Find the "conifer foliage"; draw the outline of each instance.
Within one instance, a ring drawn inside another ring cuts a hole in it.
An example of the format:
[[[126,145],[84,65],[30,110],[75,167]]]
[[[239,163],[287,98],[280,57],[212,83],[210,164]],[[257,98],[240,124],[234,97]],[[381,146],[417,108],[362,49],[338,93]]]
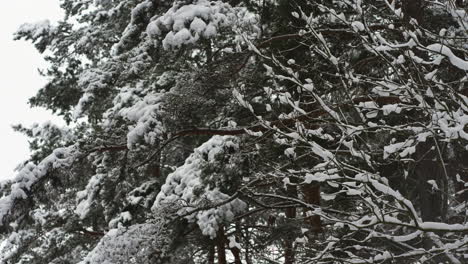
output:
[[[0,184],[0,263],[79,263],[83,264],[156,263],[262,264],[279,263],[467,263],[468,257],[468,18],[465,1],[439,0],[241,0],[61,0],[66,17],[57,24],[45,22],[21,25],[14,38],[31,41],[51,65],[42,72],[50,81],[30,100],[31,105],[48,108],[64,118],[69,126],[61,128],[49,123],[30,127],[16,126],[17,130],[31,137],[31,159],[20,166],[15,179]]]

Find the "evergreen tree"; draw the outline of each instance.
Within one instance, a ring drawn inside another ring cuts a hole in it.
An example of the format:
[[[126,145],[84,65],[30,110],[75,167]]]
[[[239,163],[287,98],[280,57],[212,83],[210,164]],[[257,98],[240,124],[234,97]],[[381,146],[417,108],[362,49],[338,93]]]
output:
[[[47,124],[27,128],[19,125],[15,129],[31,137],[31,159],[20,167],[16,178],[1,184],[0,215],[0,263],[286,263],[464,263],[468,252],[467,222],[468,148],[468,17],[463,1],[333,0],[304,1],[267,0],[219,1],[197,0],[61,0],[66,17],[56,26],[46,22],[22,25],[14,38],[30,40],[52,65],[42,73],[50,80],[30,101],[31,105],[51,109],[66,120],[70,126],[62,128]]]

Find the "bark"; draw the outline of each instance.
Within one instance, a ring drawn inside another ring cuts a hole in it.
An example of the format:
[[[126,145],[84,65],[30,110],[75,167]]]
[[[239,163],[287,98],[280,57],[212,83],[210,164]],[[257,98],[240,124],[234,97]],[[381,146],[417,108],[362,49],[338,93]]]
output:
[[[320,185],[316,184],[308,184],[302,187],[302,191],[304,195],[304,199],[306,203],[314,205],[320,205]],[[311,215],[306,218],[306,220],[310,226],[310,231],[317,233],[322,232],[322,228],[320,216],[316,215]]]
[[[294,241],[290,238],[287,235],[284,243],[285,245],[284,252],[285,260],[284,264],[293,264],[295,261],[295,253],[293,243]],[[287,188],[287,193],[289,197],[292,197],[297,198],[298,194],[297,187],[296,185],[288,185]],[[296,218],[296,209],[295,207],[291,207],[286,209],[286,217],[290,219],[292,219]]]
[[[218,260],[218,264],[227,264],[225,248],[225,242],[226,240],[224,231],[224,227],[220,226],[219,229],[217,239],[217,250]]]
[[[241,258],[240,255],[240,250],[236,247],[232,248],[231,247],[231,251],[234,257],[234,263],[237,264],[242,264]]]
[[[443,166],[443,160],[441,160],[437,151],[437,146],[428,142],[418,144],[416,151],[416,157],[419,162],[416,164],[415,175],[417,178],[417,189],[419,198],[421,217],[424,222],[444,222],[447,211],[447,184],[448,186],[446,171]],[[434,241],[429,237],[425,237],[421,240],[425,249],[431,249],[434,245]],[[441,255],[434,258],[437,263],[444,262],[445,256]],[[433,186],[427,182],[430,181],[434,181],[438,186],[439,190],[433,188]]]
[[[446,214],[444,203],[446,203],[442,192],[447,183],[445,181],[446,177],[442,162],[438,156],[435,148],[433,144],[425,143],[420,143],[417,148],[416,157],[419,162],[416,164],[415,173],[418,183],[418,191],[422,221],[440,221]],[[433,186],[427,182],[429,181],[433,181],[439,186],[440,190],[433,189]]]
[[[210,246],[208,254],[208,262],[206,263],[210,264],[214,264],[215,262],[215,246]]]
[[[451,146],[449,151],[450,152],[448,159],[448,169],[451,180],[453,184],[452,188],[448,194],[453,195],[454,200],[459,204],[463,203],[468,200],[468,190],[465,186],[465,183],[468,182],[468,163],[466,162],[468,159],[468,151],[463,149],[457,148],[455,150],[455,146]],[[464,212],[460,212],[460,213],[452,215],[448,223],[463,223],[465,217]]]

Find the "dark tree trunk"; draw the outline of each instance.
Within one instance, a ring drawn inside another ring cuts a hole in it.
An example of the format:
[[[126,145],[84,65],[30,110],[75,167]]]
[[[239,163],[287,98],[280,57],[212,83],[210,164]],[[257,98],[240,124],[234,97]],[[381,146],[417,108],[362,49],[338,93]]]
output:
[[[225,248],[225,242],[226,240],[224,231],[224,227],[220,226],[222,227],[219,227],[217,241],[217,250],[218,260],[218,264],[227,264]]]
[[[215,262],[215,246],[213,245],[214,246],[210,246],[208,254],[208,262],[206,263],[210,264],[214,264]]]
[[[293,245],[293,241],[292,241],[288,239],[285,243],[285,260],[284,264],[293,264],[295,260],[295,254]]]
[[[444,160],[440,157],[441,153],[439,155],[440,148],[434,144],[430,144],[429,141],[418,145],[416,152],[416,158],[418,161],[415,168],[415,174],[417,181],[417,187],[419,199],[421,216],[422,220],[426,222],[437,222],[445,220],[447,211],[447,181],[448,175],[446,175],[447,171],[443,164]],[[434,245],[434,241],[429,237],[424,237],[422,242],[425,249],[431,249]],[[434,258],[437,262],[443,262],[445,258],[441,255]],[[436,183],[439,189],[437,189],[427,181],[432,181]]]
[[[303,185],[302,190],[306,203],[314,205],[320,205],[320,185],[316,184],[308,184],[304,186]],[[310,226],[310,231],[317,233],[322,232],[322,228],[320,216],[316,215],[314,215],[307,217],[306,220]],[[306,213],[309,211],[311,210],[307,210]]]
[[[285,244],[284,252],[285,260],[284,264],[293,264],[295,261],[295,253],[293,243],[294,241],[288,236],[286,236],[284,244]],[[288,185],[287,188],[287,193],[289,197],[297,198],[298,194],[297,187],[296,185]],[[286,217],[290,219],[292,219],[296,218],[296,209],[295,207],[291,207],[286,209]]]
[[[242,264],[241,258],[240,255],[240,251],[237,247],[233,247],[232,249],[231,247],[231,251],[234,257],[234,263],[237,264]]]
[[[416,157],[420,161],[416,164],[415,173],[418,183],[418,192],[420,205],[421,217],[423,221],[440,221],[446,215],[446,200],[443,191],[447,185],[445,171],[442,164],[443,160],[441,160],[437,152],[437,148],[432,144],[422,143],[418,145]],[[439,190],[435,189],[428,181],[433,181],[438,185]]]
[[[459,204],[463,203],[468,200],[468,189],[464,186],[468,181],[468,151],[463,148],[455,146],[450,146],[449,152],[451,152],[448,159],[449,174],[452,182],[453,182],[453,190],[450,190],[449,194],[453,194],[454,200]],[[458,213],[460,214],[456,214],[450,219],[450,223],[463,223],[465,216],[463,212]]]

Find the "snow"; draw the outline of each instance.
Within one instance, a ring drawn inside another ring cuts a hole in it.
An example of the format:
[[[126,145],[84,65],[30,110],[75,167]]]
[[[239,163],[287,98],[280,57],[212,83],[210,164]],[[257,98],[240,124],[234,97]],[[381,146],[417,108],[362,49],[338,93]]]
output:
[[[163,113],[162,106],[162,98],[165,93],[155,93],[140,84],[135,87],[129,87],[122,89],[113,101],[114,107],[105,113],[107,119],[103,126],[110,130],[115,122],[118,122],[119,118],[123,118],[131,124],[128,129],[127,138],[127,147],[130,149],[135,149],[141,141],[142,142],[153,145],[160,141],[165,131],[159,116]],[[169,78],[162,74],[161,78]],[[164,82],[160,77],[159,82]]]
[[[156,15],[150,0],[136,2],[131,17],[118,45],[124,46],[128,37],[142,42],[126,53],[98,62],[96,68],[88,68],[80,75],[79,84],[83,95],[75,109],[75,117],[86,116],[89,107],[103,101],[96,96],[108,88],[114,98],[105,98],[113,106],[105,112],[103,122],[96,125],[99,131],[85,131],[91,142],[96,134],[107,143],[118,143],[128,147],[124,161],[113,154],[92,153],[88,164],[98,168],[94,174],[84,175],[85,180],[70,207],[60,213],[64,218],[69,214],[82,223],[96,219],[101,229],[110,229],[96,245],[81,263],[148,263],[150,256],[161,255],[172,245],[171,226],[162,221],[180,217],[198,227],[203,235],[214,240],[220,227],[225,227],[229,247],[241,249],[242,228],[234,230],[234,219],[248,210],[262,207],[244,202],[237,195],[261,197],[255,184],[244,187],[255,178],[269,185],[259,189],[279,201],[304,202],[304,197],[300,191],[296,197],[286,197],[281,187],[306,185],[311,184],[324,186],[319,198],[326,202],[321,206],[304,204],[310,208],[303,216],[319,215],[333,236],[324,239],[325,244],[317,246],[318,258],[334,259],[338,251],[348,255],[350,263],[368,263],[422,254],[427,259],[433,254],[462,252],[468,239],[464,234],[468,229],[466,221],[457,223],[423,222],[412,202],[395,184],[393,177],[388,180],[379,174],[381,165],[391,162],[403,162],[396,173],[402,178],[410,175],[417,144],[432,139],[464,144],[468,137],[465,127],[468,123],[467,109],[462,102],[468,99],[449,92],[458,88],[442,81],[441,61],[446,58],[457,68],[466,71],[468,62],[454,55],[456,37],[450,28],[440,34],[452,38],[447,43],[428,45],[425,50],[434,53],[428,61],[416,56],[411,49],[424,49],[421,43],[428,43],[420,31],[402,31],[405,40],[389,40],[394,36],[385,28],[372,32],[361,21],[370,22],[360,0],[332,4],[347,6],[346,14],[322,7],[325,14],[314,17],[296,13],[292,15],[309,23],[301,33],[308,34],[300,41],[308,45],[315,36],[321,44],[313,47],[338,68],[334,84],[306,79],[302,85],[301,63],[287,57],[271,57],[255,44],[269,36],[268,28],[263,29],[268,35],[255,35],[258,16],[249,13],[245,7],[232,7],[224,1],[178,1],[168,10]],[[171,53],[171,68],[179,67],[179,63],[197,68],[193,62],[178,61],[173,50],[187,48],[187,53],[205,56],[198,45],[210,45],[221,54],[251,50],[255,52],[248,62],[257,67],[266,62],[265,71],[255,72],[265,77],[265,96],[259,87],[247,87],[251,84],[232,82],[233,97],[252,114],[258,123],[244,126],[233,116],[223,116],[240,110],[229,104],[219,117],[204,124],[208,126],[228,123],[228,128],[245,129],[243,137],[214,136],[195,149],[190,155],[175,142],[168,156],[162,156],[161,177],[147,178],[147,172],[153,164],[139,168],[131,166],[159,151],[160,144],[174,133],[166,123],[165,114],[177,118],[177,113],[166,113],[165,95],[175,92],[172,85],[187,74],[186,68],[179,74],[166,70],[166,53]],[[27,199],[35,184],[53,168],[68,167],[80,153],[77,146],[57,150],[43,162],[24,166],[12,184],[10,194],[0,198],[0,224],[20,228],[21,222],[6,223],[17,200]],[[343,26],[349,25],[356,34],[352,49],[365,45],[377,55],[375,59],[393,63],[368,74],[358,74],[348,57],[349,51],[329,50],[333,47],[328,34],[307,32],[327,16]],[[102,168],[124,162],[125,186],[117,191],[126,202],[112,212],[106,207],[102,219],[93,215],[107,181],[114,173]],[[12,234],[8,239],[13,252],[22,238],[30,236],[64,236],[62,229],[40,234],[34,230]],[[334,95],[342,93],[341,89],[348,92],[351,100],[369,96],[369,101],[361,103],[349,112]],[[434,236],[445,244],[425,249],[414,248],[422,238],[430,238],[435,230],[446,232]],[[41,208],[28,211],[36,225],[47,225],[52,214]],[[296,117],[309,114],[304,106],[319,107],[329,115],[311,120]],[[350,230],[359,232],[363,239],[351,246],[339,236]],[[340,212],[333,200],[347,198],[355,205],[352,212]],[[45,23],[41,26],[24,26],[35,38],[49,33],[49,25]],[[239,160],[246,157],[249,161],[268,160],[266,164],[250,166],[252,170],[245,174]],[[373,246],[371,238],[389,239],[404,253],[397,255],[383,242]],[[409,124],[404,117],[409,109],[417,111],[424,109],[424,117]],[[384,104],[370,101],[379,95],[395,97],[400,100],[398,104]],[[148,75],[140,78],[138,69],[145,67],[144,55],[157,59],[148,62]],[[31,132],[39,138],[51,136],[46,130],[37,125]],[[123,3],[114,8],[99,13],[98,18],[118,13]],[[296,247],[307,247],[308,236],[295,238]],[[275,126],[273,120],[285,121],[297,118],[295,125]],[[438,193],[437,179],[421,183]],[[403,15],[394,2],[385,1],[397,16]],[[248,224],[257,225],[265,219],[261,214],[259,218],[248,218]],[[270,129],[267,133],[247,129],[253,125]],[[416,80],[410,67],[418,67],[421,78]],[[92,41],[85,35],[80,37],[78,45]],[[263,150],[276,157],[257,157]],[[305,159],[290,166],[299,153]],[[464,212],[465,204],[457,206],[454,211]],[[283,218],[285,210],[281,209],[273,213]],[[124,78],[129,73],[136,77],[129,82]],[[309,231],[301,226],[296,226],[304,235]],[[304,181],[291,183],[293,177],[299,177]],[[100,4],[110,4],[116,1],[101,0]],[[423,86],[417,84],[422,78],[428,83]],[[270,144],[277,144],[274,152],[264,140]],[[449,101],[445,98],[453,95],[457,99]],[[251,136],[265,136],[261,141]],[[111,160],[106,166],[101,158]],[[272,198],[258,201],[273,202]],[[341,75],[341,67],[348,72]],[[134,191],[125,193],[127,187]],[[362,252],[365,257],[355,256]],[[315,80],[319,75],[309,76]]]
[[[388,115],[394,112],[398,114],[402,111],[402,107],[398,104],[387,104],[383,106],[382,105],[381,110],[382,110],[384,115]]]
[[[203,167],[212,162],[215,162],[218,156],[222,156],[228,148],[233,148],[238,149],[238,138],[229,136],[214,136],[195,150],[193,154],[188,157],[183,165],[179,167],[172,173],[167,176],[166,182],[162,187],[151,210],[156,211],[167,206],[174,208],[178,208],[177,215],[184,215],[187,220],[197,223],[203,234],[212,238],[216,237],[217,231],[221,223],[225,221],[232,221],[234,215],[243,211],[246,209],[246,205],[243,201],[236,199],[218,206],[214,206],[202,211],[194,211],[197,207],[203,204],[214,204],[228,200],[230,196],[221,192],[218,187],[214,187],[206,186],[202,179]],[[204,190],[201,193],[196,190]]]
[[[444,133],[445,137],[448,139],[455,139],[462,138],[468,141],[468,135],[464,129],[468,122],[468,116],[465,112],[460,109],[459,111],[453,112],[449,114],[443,110],[443,106],[440,106],[441,111],[435,111],[432,116],[433,126],[440,130]]]
[[[293,147],[289,148],[287,148],[284,152],[284,153],[287,157],[295,159],[294,158],[296,157],[295,148]]]
[[[78,264],[104,264],[127,263],[150,263],[154,257],[164,258],[165,254],[169,246],[167,234],[167,228],[159,221],[152,222],[134,225],[127,227],[121,227],[109,230],[105,236],[99,240],[98,245]]]
[[[466,71],[468,71],[468,61],[466,61],[456,56],[449,47],[446,46],[441,44],[432,44],[426,47],[426,48],[431,51],[437,53],[443,54],[444,55],[448,58],[451,63],[451,64],[460,69]]]
[[[391,196],[392,198],[406,206],[412,215],[412,216],[417,217],[418,215],[412,203],[407,199],[402,196],[400,192],[396,191],[386,184],[381,183],[376,180],[375,180],[370,177],[363,174],[359,174],[355,176],[357,180],[359,180],[365,182],[370,182],[375,189],[383,193],[384,194]],[[392,222],[397,223],[401,223],[401,221],[397,219],[391,218],[385,215],[386,219],[385,220],[391,223]]]
[[[418,222],[419,229],[420,228],[427,231],[432,231],[432,230],[436,231],[455,232],[467,232],[468,230],[468,224],[449,224],[438,222],[420,222],[419,224]]]
[[[308,184],[312,183],[313,182],[321,182],[335,180],[342,179],[342,176],[341,176],[337,174],[320,172],[317,172],[313,174],[308,173],[306,174],[304,182]]]
[[[207,25],[203,20],[197,17],[195,17],[190,25],[190,30],[194,31],[196,33],[200,34],[206,29]]]
[[[98,194],[100,186],[102,181],[106,176],[105,174],[98,174],[93,176],[92,176],[87,185],[85,190],[77,192],[77,200],[78,204],[75,209],[75,213],[82,219],[86,217],[90,211],[95,201],[95,199]]]
[[[254,26],[258,21],[257,17],[251,13],[244,7],[239,7],[233,8],[228,4],[221,1],[216,1],[198,0],[191,4],[180,6],[176,4],[164,14],[161,16],[154,17],[145,30],[151,38],[162,38],[163,46],[165,50],[178,49],[185,45],[193,44],[197,43],[200,39],[215,39],[221,30],[228,30],[235,32],[237,28],[248,25],[254,29],[254,33],[260,30]]]
[[[415,141],[411,139],[403,142],[400,142],[388,145],[384,147],[383,158],[386,159],[392,154],[396,153],[401,151],[400,156],[404,157],[415,152],[415,147],[413,146],[414,142]]]
[[[412,240],[421,236],[422,234],[423,236],[423,232],[419,230],[418,230],[414,232],[406,235],[397,236],[383,235],[379,235],[382,236],[387,237],[387,238],[397,242],[404,242]]]
[[[436,69],[428,73],[424,76],[425,80],[426,80],[430,81],[434,79],[435,76],[438,71],[438,69]]]
[[[84,93],[75,107],[73,114],[74,119],[80,118],[86,111],[88,106],[93,102],[95,98],[95,94],[100,90],[107,88],[113,77],[111,72],[105,71],[100,69],[93,68],[85,70],[79,77],[78,84],[83,89]]]
[[[351,25],[354,30],[358,32],[359,31],[364,31],[365,29],[365,27],[363,23],[359,21],[353,21]]]
[[[195,3],[179,7],[175,5],[167,12],[162,16],[156,18],[147,25],[147,30],[148,35],[153,37],[164,36],[163,42],[163,46],[166,50],[179,48],[184,45],[196,43],[201,36],[207,39],[216,37],[219,28],[230,26],[234,21],[230,21],[228,13],[233,11],[229,5],[219,1],[213,2],[200,0]],[[187,29],[185,25],[189,25]]]
[[[124,51],[131,49],[133,47],[128,44],[133,42],[131,39],[140,34],[145,30],[141,26],[141,22],[147,20],[151,16],[155,6],[152,0],[145,0],[136,5],[131,11],[130,22],[125,29],[120,38],[118,43],[115,44],[112,48],[112,53],[116,56],[120,55]],[[107,11],[107,15],[111,16],[119,12],[118,10],[123,6],[125,2],[121,3],[123,4],[119,4],[114,8]]]
[[[51,169],[65,168],[71,165],[78,151],[76,146],[72,146],[68,147],[55,149],[53,152],[37,165],[30,163],[20,170],[12,182],[10,194],[1,198],[0,199],[0,226],[4,225],[5,217],[10,214],[16,201],[20,199],[25,199],[29,196],[26,193],[43,177],[47,175],[48,171]]]
[[[235,248],[235,247],[239,249],[242,249],[240,244],[237,241],[236,243],[236,238],[234,236],[230,236],[229,238],[228,236],[229,244],[229,248]]]
[[[21,25],[15,34],[17,36],[24,34],[30,35],[34,40],[45,35],[47,35],[53,33],[54,28],[51,24],[49,20],[44,20],[34,23],[26,23]]]
[[[432,191],[440,190],[439,189],[439,188],[435,180],[428,180],[427,183],[429,183],[432,187]]]
[[[328,161],[332,161],[334,159],[334,155],[329,151],[325,149],[321,146],[315,142],[310,142],[311,148],[314,154],[320,157],[324,160],[328,162]]]

